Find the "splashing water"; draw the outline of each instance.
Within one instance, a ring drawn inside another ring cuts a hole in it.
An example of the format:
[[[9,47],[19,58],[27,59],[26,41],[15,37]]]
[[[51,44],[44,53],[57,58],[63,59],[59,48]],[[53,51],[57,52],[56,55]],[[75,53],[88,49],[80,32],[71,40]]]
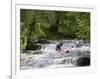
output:
[[[90,47],[89,43],[85,44],[82,42],[77,41],[73,40],[64,40],[64,42],[61,48],[61,51],[56,51],[56,47],[58,43],[56,40],[56,43],[47,44],[43,44],[41,49],[39,51],[43,52],[44,53],[34,55],[33,53],[28,55],[26,53],[26,57],[30,56],[29,57],[29,58],[24,61],[21,61],[21,69],[26,69],[41,68],[48,67],[50,68],[55,67],[53,68],[58,67],[69,67],[76,66],[73,64],[73,60],[76,60],[74,59],[80,57],[89,56],[90,54]]]

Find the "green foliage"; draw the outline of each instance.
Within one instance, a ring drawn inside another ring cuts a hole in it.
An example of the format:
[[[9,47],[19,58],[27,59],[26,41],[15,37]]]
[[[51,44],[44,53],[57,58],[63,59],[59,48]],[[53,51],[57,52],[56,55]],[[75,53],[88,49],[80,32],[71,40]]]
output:
[[[28,42],[34,42],[38,39],[60,39],[57,37],[66,38],[74,39],[89,40],[90,38],[90,13],[88,12],[75,12],[67,11],[69,12],[65,11],[55,11],[39,10],[23,9],[21,9],[20,12],[20,29],[21,27],[20,34],[20,41],[21,49],[25,49],[25,46],[26,48]]]
[[[20,11],[20,21],[21,19],[20,24],[20,45],[21,49],[25,49],[26,45],[27,45],[27,41],[30,29],[30,27],[29,27],[32,22],[32,19],[34,15],[34,10],[30,10],[22,9]]]
[[[89,41],[90,37],[90,13],[80,13],[78,17],[77,15],[77,20],[78,26],[77,31],[79,32],[76,32],[76,35],[78,39],[84,39],[82,40],[88,39]]]
[[[31,40],[35,41],[34,40],[34,39],[38,39],[40,37],[46,37],[46,35],[42,29],[41,30],[41,26],[40,23],[36,23],[34,27],[34,29],[32,33]]]

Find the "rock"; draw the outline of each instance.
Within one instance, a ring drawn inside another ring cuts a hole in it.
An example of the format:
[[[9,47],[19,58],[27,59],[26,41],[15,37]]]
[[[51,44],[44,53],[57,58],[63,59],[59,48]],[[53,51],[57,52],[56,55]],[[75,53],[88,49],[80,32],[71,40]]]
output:
[[[82,57],[78,58],[78,59],[74,61],[74,64],[77,66],[89,66],[90,64],[90,58],[88,57]]]
[[[42,54],[44,53],[40,50],[36,50],[36,51],[31,54]]]
[[[91,59],[87,58],[83,57],[85,58],[79,58],[79,60],[77,60],[77,66],[86,66],[90,65],[90,60]]]
[[[65,53],[70,53],[70,50],[72,49],[68,48],[64,48],[66,49],[61,49],[62,54]]]
[[[83,45],[83,43],[84,45],[83,40],[77,40],[76,42],[75,40],[76,46],[77,47],[79,47]]]
[[[20,60],[22,61],[26,61],[30,59],[26,54],[21,54]]]
[[[64,53],[69,53],[69,50],[68,50]]]
[[[36,43],[46,44],[50,44],[52,43],[48,40],[44,39],[39,39]]]
[[[69,64],[70,62],[66,60],[65,65]]]
[[[62,58],[60,59],[56,59],[54,60],[54,64],[64,64],[68,61],[66,59]]]
[[[30,54],[34,52],[35,51],[29,50],[25,50],[24,53],[30,53]]]
[[[26,50],[39,50],[43,47],[41,45],[33,43],[28,43],[26,47]]]

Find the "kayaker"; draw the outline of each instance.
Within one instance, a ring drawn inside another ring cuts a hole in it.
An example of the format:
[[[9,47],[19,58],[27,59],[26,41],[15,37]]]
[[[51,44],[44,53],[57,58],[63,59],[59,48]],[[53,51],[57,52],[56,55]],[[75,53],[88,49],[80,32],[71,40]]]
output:
[[[58,44],[57,43],[56,50],[58,51],[62,50],[61,49],[62,44],[63,46],[62,42]]]

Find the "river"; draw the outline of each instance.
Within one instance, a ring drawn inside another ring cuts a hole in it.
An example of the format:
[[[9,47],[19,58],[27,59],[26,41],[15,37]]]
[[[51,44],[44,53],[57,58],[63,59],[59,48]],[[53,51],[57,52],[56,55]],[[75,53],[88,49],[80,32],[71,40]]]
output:
[[[90,64],[90,44],[89,42],[85,42],[81,40],[63,40],[63,45],[61,46],[61,50],[59,51],[55,50],[57,45],[58,43],[59,45],[59,42],[54,40],[54,41],[51,40],[52,43],[50,44],[42,44],[42,48],[39,50],[31,51],[33,50],[27,50],[31,52],[29,53],[21,53],[21,59],[20,66],[22,70],[28,69],[41,68],[55,68],[72,67],[85,66],[89,66]],[[81,64],[84,64],[82,65],[78,65],[77,63],[79,62],[80,64],[80,61],[77,61],[81,58],[84,58],[82,59],[81,60]]]

